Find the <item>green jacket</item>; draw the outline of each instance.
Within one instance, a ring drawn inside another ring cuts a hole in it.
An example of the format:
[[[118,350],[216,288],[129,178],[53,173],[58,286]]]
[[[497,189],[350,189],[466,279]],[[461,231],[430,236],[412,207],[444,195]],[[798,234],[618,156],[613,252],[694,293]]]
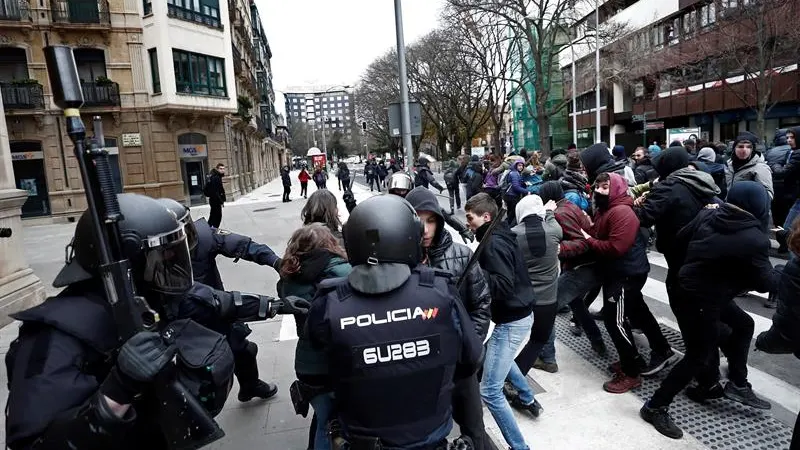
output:
[[[314,300],[318,284],[325,279],[345,277],[351,272],[352,268],[348,262],[337,256],[332,256],[321,271],[315,270],[310,273],[306,273],[302,269],[306,267],[302,262],[301,267],[301,273],[279,281],[277,287],[278,296],[283,297],[293,295],[310,301]],[[312,347],[305,329],[306,315],[294,315],[297,327],[298,341],[295,356],[295,370],[297,374],[308,375],[327,375],[329,371],[326,355]]]

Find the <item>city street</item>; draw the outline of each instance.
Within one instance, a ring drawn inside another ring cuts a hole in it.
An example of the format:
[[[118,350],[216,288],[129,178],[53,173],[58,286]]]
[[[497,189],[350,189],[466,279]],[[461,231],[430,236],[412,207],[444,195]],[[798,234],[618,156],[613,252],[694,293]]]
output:
[[[554,374],[531,370],[528,381],[536,388],[537,399],[545,409],[538,419],[516,413],[521,428],[532,448],[573,449],[732,449],[736,448],[787,449],[794,421],[800,407],[800,362],[792,356],[772,356],[757,352],[750,352],[749,378],[756,392],[773,403],[772,411],[760,411],[743,407],[725,400],[714,400],[705,405],[694,404],[681,393],[672,407],[673,417],[686,433],[682,440],[669,440],[639,418],[638,413],[644,399],[650,396],[664,375],[645,381],[642,387],[627,394],[615,395],[604,392],[601,386],[611,375],[605,367],[615,359],[612,343],[605,335],[611,353],[605,359],[593,355],[586,339],[573,337],[567,328],[568,315],[560,315],[557,320],[557,348],[559,372]],[[295,416],[287,389],[294,378],[293,360],[296,338],[293,318],[280,316],[267,322],[250,324],[254,331],[250,338],[259,345],[259,364],[262,378],[278,383],[280,390],[276,397],[267,401],[253,401],[243,404],[236,399],[237,387],[232,391],[225,410],[217,417],[227,436],[208,448],[217,449],[306,450],[310,418]],[[223,208],[222,227],[246,235],[282,254],[292,232],[301,225],[300,213],[305,201],[298,197],[299,184],[296,171],[291,174],[293,184],[290,204],[280,202],[282,187],[278,178]],[[65,247],[71,236],[75,224],[28,226],[25,232],[25,252],[28,262],[48,287],[63,263]],[[683,350],[674,317],[669,308],[664,284],[666,263],[660,254],[653,252],[649,254],[651,269],[643,294],[675,350]],[[275,295],[278,276],[274,270],[242,261],[235,263],[220,256],[218,263],[227,289]],[[772,311],[762,307],[764,294],[752,294],[736,300],[755,321],[756,335],[770,327]],[[351,172],[359,171],[353,189],[357,202],[373,195],[365,185],[361,166],[351,166]],[[0,352],[5,353],[19,326],[12,324],[0,330]],[[484,410],[488,431],[498,449],[507,448],[488,411]],[[335,181],[332,177],[327,184],[339,200],[342,221],[346,221],[347,212]],[[191,209],[195,218],[209,215],[207,206]],[[2,402],[7,398],[5,370],[2,370]],[[449,208],[448,200],[440,196],[440,204]],[[454,241],[462,242],[460,236],[454,234]],[[464,219],[462,209],[456,216]]]

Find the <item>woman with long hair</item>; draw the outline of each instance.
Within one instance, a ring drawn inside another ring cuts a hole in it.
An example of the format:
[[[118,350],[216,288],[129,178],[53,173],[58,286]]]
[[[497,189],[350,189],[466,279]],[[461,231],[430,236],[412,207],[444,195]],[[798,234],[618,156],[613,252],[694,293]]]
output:
[[[317,222],[321,223],[327,227],[340,243],[342,242],[341,228],[342,224],[338,212],[338,203],[334,194],[324,188],[313,193],[308,199],[301,212],[301,216],[304,225],[306,225]]]
[[[345,251],[328,228],[323,223],[310,223],[295,231],[289,241],[280,269],[280,279],[277,286],[278,295],[282,298],[289,296],[296,296],[313,302],[318,284],[325,279],[343,277],[347,276],[351,270]],[[310,403],[314,410],[316,418],[316,427],[312,431],[315,450],[328,450],[330,446],[327,436],[326,427],[332,413],[333,406],[332,387],[327,383],[329,370],[325,353],[313,349],[305,330],[306,315],[295,315],[298,338],[295,356],[295,368],[297,379],[321,393],[311,398]]]

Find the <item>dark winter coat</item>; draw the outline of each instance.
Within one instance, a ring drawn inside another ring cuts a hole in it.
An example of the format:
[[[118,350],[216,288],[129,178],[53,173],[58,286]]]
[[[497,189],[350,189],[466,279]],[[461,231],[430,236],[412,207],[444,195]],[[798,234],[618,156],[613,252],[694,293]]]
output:
[[[770,241],[762,226],[762,221],[746,211],[729,203],[721,205],[714,204],[703,208],[691,222],[679,232],[676,238],[676,245],[686,249],[684,262],[679,271],[679,281],[682,289],[696,301],[730,301],[741,292],[753,290],[764,292],[772,291],[777,285],[778,274],[774,272],[769,259]]]
[[[285,169],[281,169],[281,178],[283,186],[291,186],[290,172],[289,171]]]
[[[783,154],[783,160],[773,162],[768,159],[767,162],[772,172],[772,176],[776,196],[776,199],[780,193],[782,198],[795,199],[800,195],[800,150],[796,149],[787,152]],[[800,139],[800,127],[796,127],[791,130],[797,139]],[[772,151],[772,157],[775,158],[775,148],[767,152],[768,156]]]
[[[205,195],[209,198],[209,203],[220,204],[226,202],[226,195],[222,179],[223,175],[215,169],[212,169],[209,174],[204,191]]]
[[[610,154],[608,147],[605,143],[597,143],[583,150],[579,155],[582,163],[585,167],[588,179],[592,184],[599,173],[616,173],[622,176],[628,185],[635,185],[635,177],[631,169],[627,167],[626,161],[615,161],[614,157]]]
[[[658,174],[653,166],[652,162],[650,157],[645,157],[638,161],[633,169],[637,185],[638,184],[642,184],[655,179],[658,178]]]
[[[677,233],[692,220],[708,204],[720,201],[714,198],[720,193],[720,189],[709,174],[687,168],[688,162],[688,154],[681,148],[684,163],[680,164],[683,168],[671,171],[672,166],[664,167],[659,166],[659,161],[666,164],[670,161],[669,157],[670,149],[660,155],[668,158],[657,158],[655,166],[661,177],[661,181],[653,186],[649,192],[642,206],[634,208],[642,227],[650,227],[655,226],[657,236],[656,247],[659,252],[664,253],[669,261],[675,249],[674,243]]]
[[[513,322],[523,318],[531,314],[535,303],[533,289],[524,260],[517,248],[516,236],[503,220],[494,227],[491,237],[485,235],[491,223],[486,223],[476,230],[476,237],[480,242],[484,239],[491,239],[479,257],[479,263],[484,272],[488,283],[491,296],[491,320],[498,324]]]
[[[633,200],[627,192],[627,184],[622,176],[612,173],[610,177],[610,184],[608,204],[608,209],[598,209],[593,225],[589,233],[591,237],[587,240],[590,248],[598,257],[601,269],[617,275],[637,275],[649,272],[649,265],[643,240],[638,239],[640,225],[639,220],[633,210]]]
[[[431,211],[437,215],[437,229],[433,244],[427,249],[428,265],[433,268],[451,273],[455,282],[461,278],[472,255],[472,250],[467,246],[454,242],[450,233],[444,228],[445,218],[434,194],[429,190],[415,188],[407,194],[406,199],[416,211]],[[486,280],[480,266],[476,264],[467,275],[460,292],[460,298],[471,319],[480,338],[484,339],[488,331],[490,316],[490,308],[491,298]]]
[[[351,266],[345,260],[324,250],[321,249],[310,253],[301,258],[299,272],[289,277],[280,279],[277,285],[277,292],[280,297],[295,296],[310,301],[314,300],[318,284],[325,279],[345,277],[351,272]],[[319,352],[312,347],[305,330],[306,315],[295,315],[295,319],[298,339],[295,355],[295,370],[298,376],[317,376],[321,378],[328,373],[327,359],[324,352]]]

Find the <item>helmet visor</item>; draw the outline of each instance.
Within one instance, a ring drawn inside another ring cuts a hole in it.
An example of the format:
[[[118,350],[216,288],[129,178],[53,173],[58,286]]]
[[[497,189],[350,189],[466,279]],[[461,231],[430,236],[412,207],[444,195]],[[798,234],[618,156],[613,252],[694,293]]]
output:
[[[192,222],[191,216],[187,214],[184,220],[184,230],[186,237],[187,244],[190,252],[194,250],[198,243],[198,234],[195,226],[193,220]]]
[[[145,263],[143,274],[143,279],[153,290],[169,294],[186,292],[193,285],[193,277],[190,254],[185,235],[177,241],[144,249]]]

